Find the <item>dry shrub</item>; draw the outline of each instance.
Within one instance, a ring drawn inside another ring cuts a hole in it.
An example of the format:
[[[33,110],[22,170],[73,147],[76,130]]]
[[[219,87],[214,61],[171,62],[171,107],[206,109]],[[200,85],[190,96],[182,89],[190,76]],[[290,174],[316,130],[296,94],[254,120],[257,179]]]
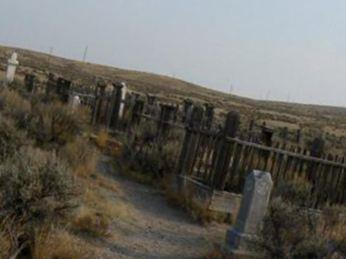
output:
[[[284,201],[280,198],[277,198],[272,201],[265,219],[261,233],[261,240],[259,244],[265,251],[270,258],[341,258],[346,256],[346,249],[345,244],[346,235],[345,208],[336,207],[328,207],[324,213],[320,214],[316,211],[301,208]]]
[[[0,94],[0,109],[4,115],[11,117],[16,120],[20,127],[21,126],[26,122],[28,118],[31,111],[31,105],[29,101],[25,99],[21,96],[15,91],[6,89],[3,89]]]
[[[72,142],[67,143],[59,152],[59,156],[64,160],[67,161],[70,166],[74,172],[78,176],[89,176],[95,171],[98,160],[99,155],[96,149],[86,139],[81,137],[78,137]]]
[[[23,132],[17,129],[15,125],[13,120],[7,119],[1,116],[0,117],[0,161],[2,161],[6,158],[11,156],[23,145],[24,145],[29,142],[26,138],[26,134]]]
[[[57,229],[51,229],[47,231],[47,229],[42,229],[44,230],[37,231],[35,237],[31,250],[33,251],[32,254],[34,259],[70,259],[93,258],[99,258],[97,249],[91,249],[89,244],[74,236],[65,230]]]
[[[309,207],[312,205],[313,201],[311,194],[312,186],[312,184],[303,178],[296,178],[296,179],[289,181],[281,179],[279,181],[277,186],[274,190],[273,196],[280,197],[283,201],[295,204],[295,205],[305,207]]]
[[[21,149],[20,151],[0,165],[0,209],[8,215],[12,215],[26,222],[44,220],[50,218],[57,218],[63,215],[72,206],[71,202],[75,195],[73,180],[66,164],[59,160],[54,153],[46,152],[29,147]]]
[[[63,145],[71,141],[73,141],[78,134],[86,129],[87,122],[86,115],[82,113],[72,110],[67,106],[57,102],[50,104],[44,104],[40,103],[34,106],[32,110],[32,117],[30,121],[27,126],[27,129],[31,137],[35,139],[38,145],[45,147],[49,147],[51,145]]]
[[[101,213],[92,211],[84,207],[80,209],[80,210],[73,222],[73,229],[79,232],[85,233],[90,235],[94,237],[108,237],[110,233],[109,230],[110,220],[108,217]]]

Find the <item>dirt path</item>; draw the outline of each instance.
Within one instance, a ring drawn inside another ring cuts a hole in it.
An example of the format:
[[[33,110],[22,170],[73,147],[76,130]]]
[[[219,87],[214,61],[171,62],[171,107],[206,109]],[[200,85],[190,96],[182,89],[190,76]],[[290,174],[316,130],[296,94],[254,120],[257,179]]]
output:
[[[166,203],[166,199],[161,192],[152,187],[134,182],[125,178],[114,171],[107,160],[108,158],[104,157],[99,170],[110,179],[108,181],[115,181],[122,194],[109,194],[114,202],[121,201],[125,204],[130,213],[126,216],[114,221],[112,228],[112,239],[102,240],[100,244],[108,250],[107,253],[109,258],[203,258],[212,248],[214,243],[222,242],[227,226],[218,224],[212,224],[208,226],[202,226],[192,221],[188,215],[178,208],[172,207]]]

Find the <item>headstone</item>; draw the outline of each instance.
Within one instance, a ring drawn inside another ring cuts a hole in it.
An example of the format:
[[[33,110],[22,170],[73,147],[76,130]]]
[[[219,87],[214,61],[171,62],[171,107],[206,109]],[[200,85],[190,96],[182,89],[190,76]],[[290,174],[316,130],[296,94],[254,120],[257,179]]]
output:
[[[233,229],[228,230],[226,237],[226,244],[225,248],[227,252],[234,256],[245,256],[254,257],[258,256],[255,244],[265,216],[268,208],[270,196],[273,185],[270,173],[256,170],[254,170],[247,176],[243,192],[243,196],[240,208],[235,225]]]
[[[78,95],[74,95],[71,99],[71,102],[70,103],[73,110],[75,110],[80,106],[81,102],[81,100],[79,96]]]
[[[119,109],[119,113],[118,115],[119,119],[123,118],[125,105],[125,101],[127,92],[127,88],[126,83],[122,82],[121,85],[122,86],[121,89],[121,101]]]
[[[6,76],[6,82],[9,84],[11,84],[14,80],[16,69],[19,64],[19,63],[17,59],[17,53],[15,52],[13,52],[10,59],[8,61]]]

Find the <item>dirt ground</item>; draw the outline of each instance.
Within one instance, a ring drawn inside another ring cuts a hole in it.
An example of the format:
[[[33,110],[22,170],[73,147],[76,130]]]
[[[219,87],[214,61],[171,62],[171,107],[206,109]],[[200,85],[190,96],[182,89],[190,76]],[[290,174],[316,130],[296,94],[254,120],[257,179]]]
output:
[[[110,162],[110,158],[103,157],[102,161],[99,166],[99,173],[104,174],[112,183],[113,181],[119,191],[115,192],[110,192],[106,195],[116,203],[126,204],[127,213],[122,217],[113,221],[111,229],[111,238],[94,241],[104,252],[103,258],[193,258],[204,258],[213,248],[213,244],[223,242],[228,225],[219,224],[213,223],[207,226],[203,226],[193,221],[185,212],[178,208],[170,206],[161,192],[153,187],[134,182],[121,175],[114,170]]]

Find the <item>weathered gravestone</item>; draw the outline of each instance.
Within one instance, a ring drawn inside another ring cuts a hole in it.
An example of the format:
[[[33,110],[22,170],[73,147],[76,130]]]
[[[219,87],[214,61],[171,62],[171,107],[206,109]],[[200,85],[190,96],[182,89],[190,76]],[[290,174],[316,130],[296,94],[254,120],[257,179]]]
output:
[[[16,69],[19,64],[19,63],[17,59],[17,53],[15,52],[13,52],[10,59],[8,59],[8,62],[6,76],[6,83],[11,84],[14,80]]]
[[[72,110],[77,110],[78,108],[81,104],[81,100],[79,96],[77,95],[73,95],[72,97],[71,95],[70,102],[70,103]]]
[[[246,256],[251,257],[255,257],[259,256],[258,251],[256,251],[256,242],[258,239],[258,234],[260,229],[268,207],[271,192],[273,185],[270,173],[256,170],[254,170],[247,176],[243,192],[243,196],[240,208],[234,228],[229,230],[226,235],[226,242],[225,249],[227,253],[235,257],[241,257]]]
[[[25,74],[25,76],[24,80],[25,86],[28,92],[30,92],[30,93],[35,91],[35,75],[33,74]]]
[[[122,82],[120,83],[121,87],[121,92],[120,105],[118,115],[120,120],[121,118],[122,120],[124,113],[125,105],[125,101],[127,92],[127,88],[126,83]]]

